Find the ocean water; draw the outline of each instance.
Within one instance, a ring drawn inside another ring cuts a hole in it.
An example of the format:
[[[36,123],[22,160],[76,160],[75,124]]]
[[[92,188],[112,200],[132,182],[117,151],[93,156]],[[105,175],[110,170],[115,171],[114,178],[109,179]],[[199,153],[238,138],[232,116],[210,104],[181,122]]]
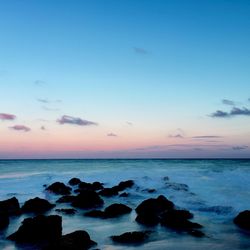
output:
[[[61,181],[67,183],[70,178],[77,177],[86,182],[100,181],[104,183],[106,187],[111,187],[122,181],[130,179],[134,180],[136,185],[132,188],[127,190],[130,194],[128,198],[117,197],[105,198],[105,207],[117,201],[126,204],[134,209],[142,200],[162,194],[175,203],[177,207],[190,210],[194,215],[193,221],[200,223],[204,226],[203,232],[207,235],[203,238],[196,238],[184,233],[179,233],[160,226],[154,227],[145,227],[134,222],[136,215],[134,211],[130,214],[119,218],[102,220],[83,216],[84,210],[78,210],[77,215],[63,215],[63,234],[68,233],[79,229],[86,230],[94,241],[98,243],[97,248],[106,250],[135,249],[167,249],[171,250],[186,249],[192,250],[199,249],[212,249],[216,250],[237,249],[250,249],[250,233],[240,229],[233,224],[233,219],[240,211],[250,209],[250,160],[161,160],[145,160],[0,160],[0,201],[15,196],[22,205],[27,199],[36,197],[45,198],[53,202],[58,199],[58,196],[50,194],[44,191],[43,184],[50,184],[56,181]],[[153,232],[148,242],[138,246],[127,246],[115,244],[110,240],[110,236],[134,230],[152,230]],[[19,217],[12,218],[11,223],[7,230],[0,231],[0,249],[7,250],[23,249],[4,239],[19,227],[21,221],[27,216],[23,215]],[[61,204],[56,207],[69,208],[69,204]],[[148,193],[146,189],[155,189],[154,193]],[[57,214],[54,210],[46,214]]]

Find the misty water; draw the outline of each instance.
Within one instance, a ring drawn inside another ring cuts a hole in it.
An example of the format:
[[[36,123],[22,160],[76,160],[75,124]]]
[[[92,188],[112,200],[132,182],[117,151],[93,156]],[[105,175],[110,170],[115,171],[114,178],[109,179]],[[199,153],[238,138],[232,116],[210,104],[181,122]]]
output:
[[[104,198],[105,207],[115,202],[123,203],[133,208],[133,213],[114,219],[106,219],[90,218],[83,216],[84,210],[79,209],[75,215],[63,215],[63,235],[77,230],[86,230],[97,244],[96,248],[109,250],[128,249],[191,249],[250,249],[250,233],[239,228],[233,223],[233,219],[239,212],[250,208],[250,160],[155,160],[150,160],[12,160],[0,161],[0,201],[16,196],[21,205],[28,199],[36,197],[45,198],[54,203],[59,197],[45,191],[43,185],[59,181],[67,183],[73,176],[87,182],[99,181],[104,183],[106,187],[111,187],[122,181],[130,179],[135,180],[135,185],[130,189],[125,190],[131,195],[126,198],[118,197]],[[134,210],[141,201],[158,196],[162,194],[175,203],[176,207],[188,210],[194,214],[192,221],[198,222],[204,226],[203,231],[207,237],[196,238],[185,233],[180,233],[161,226],[153,227],[146,227],[139,224],[135,221],[136,214]],[[110,239],[110,235],[116,235],[135,230],[152,230],[153,232],[146,243],[139,246],[114,244]],[[23,215],[18,217],[13,217],[9,226],[6,230],[0,232],[0,249],[9,250],[23,249],[4,238],[17,230],[22,220],[31,215]],[[70,204],[57,204],[57,208],[69,208]],[[148,193],[146,189],[155,189],[154,193]],[[54,209],[46,214],[58,214]]]

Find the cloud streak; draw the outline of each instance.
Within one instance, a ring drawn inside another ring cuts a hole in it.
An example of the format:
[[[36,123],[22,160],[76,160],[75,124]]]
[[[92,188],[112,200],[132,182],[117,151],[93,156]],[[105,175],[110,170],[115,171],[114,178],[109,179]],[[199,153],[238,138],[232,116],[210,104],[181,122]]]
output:
[[[230,112],[226,112],[224,111],[218,110],[210,115],[211,117],[218,118],[226,118],[238,116],[250,116],[250,111],[249,109],[244,107],[242,108],[233,107]]]
[[[191,138],[196,139],[211,139],[218,138],[222,138],[222,136],[212,135],[201,135],[199,136],[194,136]]]
[[[223,104],[233,106],[235,105],[235,102],[231,100],[225,99],[223,99],[222,102]]]
[[[107,136],[110,137],[117,137],[117,134],[112,133],[108,133]]]
[[[98,125],[98,123],[90,121],[76,117],[68,116],[69,115],[63,115],[59,120],[58,118],[57,122],[62,125],[64,124],[68,124],[81,126],[85,126]]]
[[[0,120],[15,120],[16,118],[16,116],[12,114],[4,113],[0,113]]]
[[[141,55],[147,55],[149,53],[146,49],[138,47],[133,47],[135,53]]]
[[[235,146],[231,148],[234,150],[238,150],[236,151],[243,150],[244,150],[248,148],[248,146],[244,145],[242,146]]]
[[[23,125],[15,125],[11,127],[9,127],[9,128],[16,131],[19,131],[28,132],[32,130],[28,127]]]

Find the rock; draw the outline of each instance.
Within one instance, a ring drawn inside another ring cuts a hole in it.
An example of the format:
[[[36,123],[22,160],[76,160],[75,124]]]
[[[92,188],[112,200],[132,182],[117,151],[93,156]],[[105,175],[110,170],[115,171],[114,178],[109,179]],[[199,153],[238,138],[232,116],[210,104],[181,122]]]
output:
[[[33,218],[28,218],[23,220],[22,224],[17,231],[9,236],[8,235],[8,239],[14,241],[18,243],[42,243],[55,240],[60,238],[62,234],[62,217],[57,215],[46,216],[42,215],[39,215]]]
[[[161,225],[164,226],[175,229],[180,230],[186,231],[197,228],[202,228],[202,225],[189,221],[188,219],[192,218],[193,216],[189,211],[183,210],[168,210],[170,211],[166,211],[161,215],[160,220]]]
[[[97,182],[93,182],[92,185],[95,191],[96,189],[96,191],[99,190],[100,190],[104,188],[103,185],[103,183]]]
[[[61,213],[69,215],[72,215],[76,213],[76,210],[75,209],[67,208],[65,209],[57,209],[54,211]]]
[[[77,185],[81,183],[81,180],[78,178],[73,178],[69,180],[68,184],[72,186],[73,186]]]
[[[116,186],[115,186],[118,191],[122,191],[128,188],[130,188],[134,185],[134,181],[132,180],[128,180],[126,181],[122,181]]]
[[[166,176],[162,178],[164,182],[168,182],[169,181],[169,177],[167,176]]]
[[[104,202],[101,198],[95,191],[89,190],[82,190],[75,198],[72,203],[72,206],[80,208],[86,208],[84,209],[99,207],[103,205],[104,203]]]
[[[115,242],[126,244],[138,244],[143,243],[148,239],[150,232],[146,231],[134,231],[132,232],[127,232],[123,234],[116,236],[111,236],[111,239]]]
[[[79,185],[79,189],[76,191],[79,192],[82,190],[91,190],[95,191],[103,189],[103,184],[99,182],[87,183],[89,182],[81,182]]]
[[[104,214],[106,218],[112,218],[120,216],[126,214],[130,213],[132,210],[131,208],[123,204],[120,204],[117,203],[113,204],[109,206],[104,210]]]
[[[105,188],[98,192],[100,193],[97,194],[100,194],[102,196],[109,197],[118,195],[118,189],[117,191],[116,187],[111,187],[113,188]]]
[[[43,213],[55,207],[55,205],[47,201],[47,200],[36,197],[37,198],[31,199],[25,202],[21,209],[23,213]]]
[[[6,213],[0,213],[0,230],[2,230],[8,227],[9,223],[9,215]]]
[[[93,211],[89,211],[85,213],[83,214],[88,217],[99,218],[105,218],[104,212],[100,210],[91,210]]]
[[[189,191],[189,189],[188,185],[180,183],[167,183],[164,185],[168,188],[170,188],[177,191]]]
[[[151,189],[147,188],[149,189],[144,189],[142,190],[143,192],[152,193],[156,192],[156,189]]]
[[[192,236],[200,238],[205,236],[205,235],[202,231],[193,229],[192,229],[188,231],[188,234],[192,235]]]
[[[45,189],[56,194],[61,195],[66,195],[70,194],[72,189],[64,184],[65,183],[57,182],[56,182],[52,184]]]
[[[64,235],[59,239],[48,246],[43,250],[86,250],[97,244],[96,242],[92,241],[89,235],[86,231],[78,230],[80,231],[75,231],[75,232]]]
[[[125,192],[122,193],[118,196],[121,197],[128,197],[129,195],[129,193]]]
[[[148,213],[142,213],[138,214],[135,220],[139,223],[145,225],[150,226],[154,226],[158,224],[160,220],[159,215],[154,213],[150,213],[150,212]]]
[[[159,214],[167,210],[172,210],[174,206],[174,203],[170,201],[162,195],[161,195],[156,198],[151,198],[143,201],[142,203],[137,206],[136,211],[139,214],[147,213],[147,214],[151,213],[152,214]]]
[[[20,206],[18,201],[16,197],[14,197],[9,199],[1,201],[0,202],[0,213],[11,215],[19,215],[21,211],[20,210]]]
[[[55,202],[60,203],[72,203],[74,200],[76,196],[68,195],[66,195],[61,197]]]
[[[250,230],[250,210],[246,210],[241,212],[234,218],[234,223],[238,226],[244,229],[249,230]]]

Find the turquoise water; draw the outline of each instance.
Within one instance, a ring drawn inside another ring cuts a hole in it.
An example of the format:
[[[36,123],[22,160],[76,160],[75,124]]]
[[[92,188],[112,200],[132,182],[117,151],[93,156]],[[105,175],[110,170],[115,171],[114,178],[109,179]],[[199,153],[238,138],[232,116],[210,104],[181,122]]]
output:
[[[116,197],[105,199],[105,206],[115,202],[122,202],[134,208],[144,199],[162,194],[174,202],[178,207],[187,209],[194,213],[194,221],[204,224],[204,231],[208,237],[199,239],[183,234],[178,234],[162,227],[150,228],[155,231],[152,235],[149,242],[137,247],[130,247],[113,244],[108,236],[122,233],[127,231],[148,229],[137,224],[134,220],[136,216],[134,212],[118,219],[103,220],[83,217],[83,210],[72,216],[63,216],[63,233],[68,233],[78,229],[88,230],[92,239],[98,242],[98,248],[103,249],[198,249],[250,249],[250,234],[237,228],[231,221],[237,213],[243,210],[250,209],[250,160],[155,160],[150,160],[6,160],[0,161],[0,201],[15,196],[22,203],[28,199],[36,197],[45,198],[54,201],[59,197],[44,192],[43,185],[59,181],[67,182],[71,177],[78,177],[87,182],[99,181],[105,183],[105,187],[110,187],[124,180],[133,179],[136,184],[129,192],[131,197],[127,198]],[[9,242],[4,240],[5,236],[15,231],[25,216],[13,219],[11,224],[6,231],[1,232],[0,241],[0,249],[20,249]],[[146,188],[155,189],[155,193],[146,193]],[[169,181],[164,180],[165,176],[169,177]],[[57,214],[54,210],[48,214]],[[184,188],[183,184],[188,185],[188,189]],[[70,205],[59,205],[64,208]]]

